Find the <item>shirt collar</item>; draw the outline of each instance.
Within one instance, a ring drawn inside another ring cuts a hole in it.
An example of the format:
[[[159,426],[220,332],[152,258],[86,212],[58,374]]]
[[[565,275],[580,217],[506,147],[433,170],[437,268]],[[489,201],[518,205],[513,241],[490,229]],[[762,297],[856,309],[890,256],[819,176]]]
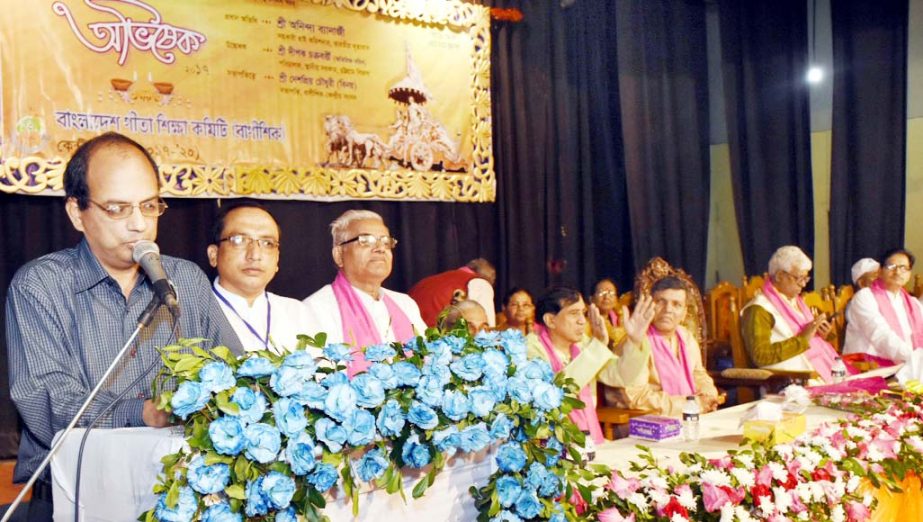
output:
[[[77,251],[75,273],[76,292],[80,292],[85,291],[110,278],[109,274],[101,265],[96,257],[91,250],[85,238],[77,246]]]
[[[266,292],[264,291],[254,302],[253,307],[250,306],[244,297],[234,293],[220,285],[220,277],[216,277],[213,283],[213,288],[233,306],[238,311],[252,310],[261,307],[265,307],[264,303],[268,301]]]

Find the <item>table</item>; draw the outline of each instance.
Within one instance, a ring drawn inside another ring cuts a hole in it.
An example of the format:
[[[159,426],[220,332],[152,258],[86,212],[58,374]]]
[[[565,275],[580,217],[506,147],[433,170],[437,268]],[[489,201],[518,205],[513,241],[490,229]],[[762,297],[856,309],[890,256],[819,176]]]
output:
[[[155,506],[158,498],[151,492],[161,468],[160,457],[178,451],[184,444],[181,428],[125,428],[110,430],[93,430],[84,449],[80,505],[81,520],[88,522],[122,522],[134,520],[143,512]],[[341,497],[333,500],[330,494],[324,512],[331,520],[427,520],[466,521],[475,520],[478,514],[468,488],[473,484],[485,485],[496,467],[492,452],[486,450],[476,454],[462,455],[451,458],[434,483],[420,499],[413,499],[411,491],[423,473],[419,471],[405,473],[404,487],[407,500],[406,505],[398,492],[392,495],[383,490],[365,489],[359,496],[360,514],[356,519],[352,518],[352,505]],[[75,478],[78,449],[84,430],[77,429],[69,435],[51,462],[54,502],[54,521],[73,521]]]

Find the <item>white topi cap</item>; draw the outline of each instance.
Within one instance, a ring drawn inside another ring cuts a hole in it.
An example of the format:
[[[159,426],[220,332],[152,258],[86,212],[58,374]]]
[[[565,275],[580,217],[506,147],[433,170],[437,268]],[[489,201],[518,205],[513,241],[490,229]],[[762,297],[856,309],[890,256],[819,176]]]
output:
[[[852,266],[851,271],[852,280],[854,284],[858,284],[858,280],[865,274],[872,271],[879,270],[880,264],[872,258],[862,258]]]

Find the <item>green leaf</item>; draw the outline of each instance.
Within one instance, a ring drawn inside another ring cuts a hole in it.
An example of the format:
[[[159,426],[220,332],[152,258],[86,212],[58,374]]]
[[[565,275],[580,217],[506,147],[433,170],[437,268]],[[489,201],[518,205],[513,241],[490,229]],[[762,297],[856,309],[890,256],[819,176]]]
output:
[[[234,462],[234,457],[221,455],[214,451],[210,451],[206,453],[204,460],[205,465],[211,465],[219,463],[230,465]]]
[[[202,363],[202,359],[192,355],[184,354],[176,363],[173,369],[176,373],[188,372],[194,369]]]
[[[180,481],[173,481],[167,493],[166,499],[165,503],[168,508],[172,508],[177,506],[180,489]]]
[[[232,366],[236,366],[237,362],[236,357],[230,349],[224,346],[213,347],[211,351],[213,354],[221,359],[225,362]]]
[[[241,500],[245,500],[246,498],[245,491],[243,485],[239,484],[234,484],[229,486],[224,490],[228,497]]]
[[[326,500],[322,494],[315,488],[312,486],[308,488],[308,499],[311,505],[317,507],[321,509],[325,508],[326,504]]]
[[[429,482],[426,476],[417,483],[413,489],[412,494],[413,498],[416,499],[422,497],[429,486]]]
[[[242,455],[237,457],[237,458],[233,468],[238,481],[245,481],[249,478],[249,474],[251,467],[251,462]]]

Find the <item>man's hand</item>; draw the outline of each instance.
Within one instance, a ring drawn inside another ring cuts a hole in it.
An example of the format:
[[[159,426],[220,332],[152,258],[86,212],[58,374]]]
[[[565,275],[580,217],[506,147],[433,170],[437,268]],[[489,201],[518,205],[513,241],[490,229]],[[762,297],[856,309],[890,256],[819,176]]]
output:
[[[143,422],[150,427],[165,427],[170,425],[170,414],[164,411],[156,409],[156,403],[149,399],[144,401],[142,415]]]
[[[631,342],[636,345],[641,344],[655,315],[656,311],[652,297],[648,295],[641,295],[636,305],[633,313],[630,313],[627,307],[623,307],[624,327]]]
[[[588,318],[591,328],[592,335],[604,345],[608,346],[609,339],[608,330],[604,320],[598,308],[595,304],[591,304],[588,310]]]
[[[717,396],[713,395],[703,394],[699,394],[697,397],[700,407],[702,413],[708,413],[714,411],[718,408],[718,400]]]
[[[826,319],[826,314],[819,314],[812,322],[807,324],[801,331],[799,335],[809,341],[815,335],[819,334],[824,338],[830,332],[831,324]]]

